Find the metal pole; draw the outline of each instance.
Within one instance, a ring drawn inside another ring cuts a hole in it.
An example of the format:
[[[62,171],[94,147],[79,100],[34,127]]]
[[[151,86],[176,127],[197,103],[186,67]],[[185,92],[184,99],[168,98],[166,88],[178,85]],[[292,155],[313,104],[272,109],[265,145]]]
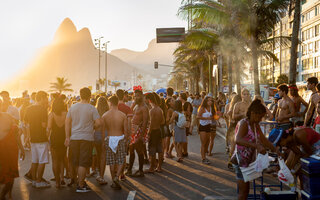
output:
[[[100,84],[100,76],[101,78],[100,73],[100,50],[101,40],[99,37],[98,50],[98,55],[99,53],[98,58],[99,62],[98,65],[98,69],[99,73],[98,78],[99,86]]]
[[[107,59],[108,55],[107,50],[107,44],[106,42],[105,49],[105,93],[107,94],[108,83],[107,74]]]

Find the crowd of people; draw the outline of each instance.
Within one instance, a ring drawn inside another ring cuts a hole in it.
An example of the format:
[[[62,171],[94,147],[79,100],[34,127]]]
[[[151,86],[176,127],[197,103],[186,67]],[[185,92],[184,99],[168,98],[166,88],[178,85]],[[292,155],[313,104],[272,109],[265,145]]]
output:
[[[255,152],[264,153],[268,150],[272,151],[286,158],[288,167],[298,172],[297,166],[299,158],[320,152],[320,135],[314,130],[320,130],[320,85],[316,77],[310,77],[308,81],[307,88],[313,92],[309,104],[299,95],[297,86],[283,84],[278,86],[278,93],[274,96],[272,104],[266,105],[262,97],[257,94],[252,100],[248,89],[243,89],[240,95],[234,92],[229,96],[220,91],[217,98],[205,92],[190,94],[186,92],[177,93],[171,88],[167,88],[166,93],[158,94],[154,92],[143,93],[142,88],[135,88],[132,93],[119,89],[112,95],[100,94],[92,95],[90,89],[84,87],[80,91],[80,96],[73,97],[55,93],[49,95],[43,91],[34,92],[29,96],[26,91],[21,98],[12,99],[7,91],[1,91],[0,96],[0,184],[6,184],[1,193],[1,199],[5,199],[6,195],[11,196],[11,192],[15,178],[19,176],[18,165],[19,152],[22,160],[25,156],[25,152],[30,150],[32,163],[28,172],[24,176],[36,188],[50,187],[50,182],[43,178],[45,167],[49,162],[49,150],[51,155],[55,186],[59,189],[62,185],[75,186],[77,192],[86,192],[91,191],[85,180],[87,176],[95,176],[98,183],[102,185],[107,184],[105,177],[106,165],[109,165],[112,182],[111,187],[116,190],[121,189],[120,182],[128,176],[133,177],[142,177],[146,174],[162,173],[162,164],[165,159],[174,159],[178,162],[183,162],[184,158],[188,156],[188,135],[199,134],[201,146],[200,151],[202,164],[211,165],[207,156],[212,156],[217,126],[221,126],[219,121],[223,118],[227,124],[226,143],[226,150],[229,155],[228,168],[235,170],[239,188],[239,199],[246,199],[249,192],[249,182],[244,182],[240,167],[247,167],[255,158]],[[259,123],[264,120],[275,121],[281,132],[266,139]],[[133,167],[136,155],[139,165],[138,170],[133,173]],[[276,146],[282,146],[286,151],[280,152]],[[148,169],[144,170],[145,163],[150,164]],[[173,148],[176,152],[176,156],[173,155]]]
[[[0,144],[0,176],[0,183],[6,185],[1,192],[1,200],[7,196],[11,197],[11,192],[15,178],[19,176],[18,165],[19,149],[21,159],[25,158],[25,151],[31,151],[31,164],[30,169],[24,176],[36,188],[43,188],[50,187],[50,182],[44,179],[43,175],[51,155],[55,186],[59,189],[62,185],[75,186],[77,192],[86,192],[91,191],[85,180],[87,176],[95,176],[98,183],[102,185],[108,184],[104,177],[106,165],[109,165],[112,182],[111,187],[116,190],[121,188],[120,182],[128,176],[135,177],[142,177],[146,174],[162,173],[162,164],[165,159],[174,159],[178,162],[183,162],[184,157],[188,157],[188,140],[187,136],[196,133],[200,134],[202,163],[211,164],[206,157],[212,155],[217,122],[218,109],[224,108],[224,102],[204,93],[192,95],[187,92],[176,93],[172,88],[168,88],[165,94],[152,92],[144,94],[141,88],[135,89],[132,93],[119,89],[112,95],[101,94],[93,95],[88,88],[82,88],[79,96],[74,97],[56,93],[50,95],[43,91],[34,92],[29,96],[26,91],[21,98],[11,98],[8,91],[1,91],[0,96]],[[139,166],[137,171],[132,172],[136,154],[138,159]],[[146,163],[150,164],[149,169],[143,169]],[[11,149],[9,154],[4,150]],[[176,156],[173,155],[173,148],[176,152]]]

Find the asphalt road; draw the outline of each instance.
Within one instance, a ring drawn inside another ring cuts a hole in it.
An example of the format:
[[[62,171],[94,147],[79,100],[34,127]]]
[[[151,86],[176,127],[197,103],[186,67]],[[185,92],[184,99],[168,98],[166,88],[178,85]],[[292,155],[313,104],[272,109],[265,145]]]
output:
[[[206,165],[201,163],[200,150],[200,140],[197,134],[188,137],[189,143],[189,156],[181,163],[176,162],[175,159],[166,159],[163,165],[164,172],[152,175],[146,174],[144,178],[133,178],[127,177],[127,180],[121,182],[122,190],[116,191],[110,188],[111,182],[109,169],[107,166],[105,178],[108,182],[108,185],[101,186],[97,183],[94,177],[88,178],[86,183],[91,187],[92,191],[88,193],[76,193],[74,187],[64,187],[60,189],[55,189],[55,182],[51,182],[51,187],[44,189],[37,189],[32,187],[30,182],[22,177],[29,170],[31,163],[31,154],[28,152],[25,160],[19,163],[21,177],[16,179],[13,191],[13,199],[19,199],[23,200],[34,199],[48,200],[65,199],[83,200],[88,199],[92,200],[109,199],[126,199],[130,200],[135,199],[192,199],[236,199],[236,181],[234,173],[227,169],[227,156],[225,153],[225,142],[223,137],[217,136],[215,140],[214,151],[214,155],[207,158],[211,161],[211,165]],[[53,176],[51,168],[51,164],[47,164],[45,171],[44,178],[50,180]],[[220,129],[220,135],[223,135],[223,129]],[[138,168],[137,162],[133,168]],[[148,164],[143,167],[148,170]]]

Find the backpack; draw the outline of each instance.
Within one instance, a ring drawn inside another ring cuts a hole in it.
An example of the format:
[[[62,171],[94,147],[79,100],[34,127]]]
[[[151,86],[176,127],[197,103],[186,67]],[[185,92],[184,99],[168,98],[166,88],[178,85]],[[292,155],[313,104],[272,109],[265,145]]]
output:
[[[185,128],[187,124],[186,118],[184,114],[180,113],[178,113],[179,117],[178,115],[178,121],[177,119],[176,125],[180,128]]]

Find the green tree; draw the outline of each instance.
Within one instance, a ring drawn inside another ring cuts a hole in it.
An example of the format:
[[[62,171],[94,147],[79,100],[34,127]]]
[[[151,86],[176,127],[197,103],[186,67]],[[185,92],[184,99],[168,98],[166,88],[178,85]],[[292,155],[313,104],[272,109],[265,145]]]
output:
[[[51,90],[49,91],[56,92],[60,92],[58,93],[67,92],[73,92],[73,89],[69,88],[73,85],[69,83],[67,83],[68,80],[66,78],[62,77],[56,77],[56,82],[52,83],[49,83],[52,85],[50,86]]]
[[[232,63],[248,59],[248,54],[253,67],[255,91],[256,94],[260,94],[259,80],[258,57],[264,55],[269,57],[276,58],[273,53],[267,50],[266,46],[271,43],[284,37],[279,37],[271,39],[268,38],[268,33],[272,31],[274,26],[280,19],[280,14],[286,10],[289,0],[270,0],[266,1],[256,0],[222,0],[218,1],[212,0],[202,0],[192,4],[186,4],[179,9],[187,13],[192,12],[193,18],[200,24],[202,28],[211,28],[214,32],[218,34],[220,43],[219,54],[223,55],[228,61],[228,66],[232,65]],[[229,72],[229,74],[233,67],[229,67]],[[233,78],[229,75],[229,79]],[[238,79],[236,82],[239,83]]]
[[[283,83],[287,84],[288,82],[288,76],[284,74],[281,74],[277,79],[277,85],[283,84]]]

